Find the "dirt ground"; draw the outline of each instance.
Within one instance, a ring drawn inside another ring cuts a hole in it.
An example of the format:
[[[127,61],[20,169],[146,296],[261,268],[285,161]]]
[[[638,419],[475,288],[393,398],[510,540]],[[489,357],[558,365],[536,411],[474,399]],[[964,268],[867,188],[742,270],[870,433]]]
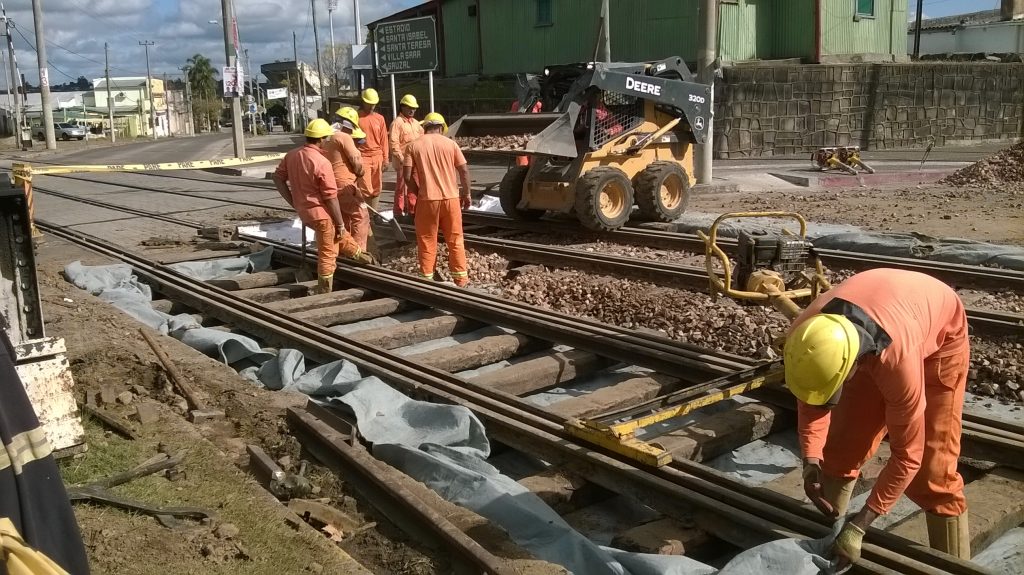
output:
[[[959,187],[946,184],[928,184],[915,186],[883,188],[854,188],[824,191],[816,190],[702,194],[692,197],[688,209],[701,212],[718,213],[740,210],[761,211],[777,210],[796,211],[812,222],[855,225],[871,231],[886,232],[912,232],[937,237],[956,237],[998,243],[1024,245],[1024,185],[982,186]]]
[[[183,476],[172,481],[160,475],[140,478],[113,491],[157,505],[203,507],[216,515],[211,525],[192,522],[180,529],[169,530],[149,516],[89,505],[74,506],[95,574],[167,574],[167,560],[173,557],[176,572],[242,574],[323,573],[387,573],[421,575],[450,572],[446,558],[410,539],[382,517],[378,517],[331,472],[314,465],[307,474],[316,491],[311,497],[322,498],[341,509],[366,528],[336,544],[308,525],[296,531],[287,519],[296,517],[246,474],[246,444],[260,445],[273,459],[288,458],[287,470],[296,471],[301,456],[298,444],[289,434],[283,410],[306,403],[301,395],[258,389],[228,368],[168,337],[157,338],[166,352],[212,406],[227,413],[224,422],[194,426],[186,421],[181,398],[167,391],[168,382],[154,354],[139,334],[140,324],[66,282],[59,271],[74,258],[89,264],[109,263],[96,256],[59,242],[44,241],[38,253],[40,283],[48,334],[65,338],[78,396],[97,394],[105,389],[130,401],[100,405],[103,410],[139,433],[137,440],[128,440],[105,429],[100,422],[84,417],[89,448],[85,454],[61,461],[63,477],[70,484],[89,482],[130,468],[156,454],[158,449],[184,454]],[[159,421],[143,426],[135,416],[139,404],[154,404],[159,414]]]

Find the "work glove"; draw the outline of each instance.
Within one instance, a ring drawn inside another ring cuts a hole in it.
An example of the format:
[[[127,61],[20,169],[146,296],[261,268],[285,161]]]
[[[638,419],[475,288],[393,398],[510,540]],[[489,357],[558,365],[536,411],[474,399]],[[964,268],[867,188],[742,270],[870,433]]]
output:
[[[837,514],[833,506],[825,499],[821,479],[822,471],[819,463],[805,462],[803,472],[803,478],[805,494],[814,506],[827,517],[836,518]]]
[[[376,265],[380,262],[374,257],[372,253],[360,251],[353,255],[352,258],[356,261],[365,264]]]
[[[839,566],[842,568],[859,560],[861,556],[863,541],[866,532],[858,526],[847,520],[832,546],[833,554],[839,558]]]
[[[471,208],[471,197],[469,196],[460,195],[460,205],[463,210]]]

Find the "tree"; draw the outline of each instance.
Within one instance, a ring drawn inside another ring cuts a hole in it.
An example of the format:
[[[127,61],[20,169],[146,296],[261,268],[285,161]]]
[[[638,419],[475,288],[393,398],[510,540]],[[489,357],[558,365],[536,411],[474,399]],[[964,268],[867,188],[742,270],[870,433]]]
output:
[[[335,94],[340,86],[347,86],[351,84],[351,80],[350,73],[345,69],[350,65],[351,45],[338,43],[332,46],[328,44],[322,51],[321,60],[325,83],[332,87]]]
[[[191,85],[192,99],[192,108],[195,124],[199,126],[204,126],[208,131],[214,122],[218,120],[223,103],[217,92],[217,84],[216,77],[218,73],[213,67],[209,59],[200,54],[196,54],[188,59],[188,78]]]

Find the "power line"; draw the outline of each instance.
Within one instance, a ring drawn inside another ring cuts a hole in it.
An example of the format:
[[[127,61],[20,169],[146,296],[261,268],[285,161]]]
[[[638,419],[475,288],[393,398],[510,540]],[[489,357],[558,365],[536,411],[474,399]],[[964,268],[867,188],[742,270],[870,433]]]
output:
[[[37,52],[34,42],[28,40],[18,27],[13,28],[26,43],[33,52]],[[56,66],[51,62],[47,62],[48,66],[51,67],[59,73],[66,77],[72,81],[77,81],[77,78],[72,76]]]

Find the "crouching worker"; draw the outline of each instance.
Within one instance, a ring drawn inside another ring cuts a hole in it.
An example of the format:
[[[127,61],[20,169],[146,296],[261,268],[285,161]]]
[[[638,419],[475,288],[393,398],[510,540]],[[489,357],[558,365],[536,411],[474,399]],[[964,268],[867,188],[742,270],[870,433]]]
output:
[[[403,177],[409,192],[417,197],[415,216],[415,222],[420,270],[424,279],[431,279],[434,274],[437,254],[437,235],[439,229],[443,233],[448,250],[450,272],[456,285],[463,288],[469,284],[468,270],[464,242],[461,210],[470,207],[470,177],[467,162],[459,146],[452,140],[444,136],[447,127],[443,117],[437,113],[429,113],[422,124],[426,134],[409,144],[404,157]]]
[[[277,168],[273,178],[278,192],[296,211],[303,225],[314,229],[318,253],[318,278],[317,293],[328,293],[332,291],[336,259],[339,254],[363,263],[376,263],[371,255],[362,251],[351,235],[346,232],[343,217],[338,200],[338,191],[331,163],[323,154],[322,149],[335,132],[324,119],[315,119],[309,123],[305,130],[306,141],[303,146],[288,152]]]
[[[804,492],[824,514],[837,518],[845,515],[861,467],[874,453],[887,433],[891,454],[863,508],[847,519],[833,547],[844,563],[859,560],[865,532],[876,518],[890,511],[902,494],[925,510],[929,544],[933,548],[964,559],[970,558],[967,505],[957,464],[960,451],[962,410],[969,364],[969,344],[965,308],[956,293],[941,281],[920,273],[891,269],[875,269],[852,276],[815,300],[794,322],[784,348],[786,385],[798,399],[798,429],[804,462]]]

